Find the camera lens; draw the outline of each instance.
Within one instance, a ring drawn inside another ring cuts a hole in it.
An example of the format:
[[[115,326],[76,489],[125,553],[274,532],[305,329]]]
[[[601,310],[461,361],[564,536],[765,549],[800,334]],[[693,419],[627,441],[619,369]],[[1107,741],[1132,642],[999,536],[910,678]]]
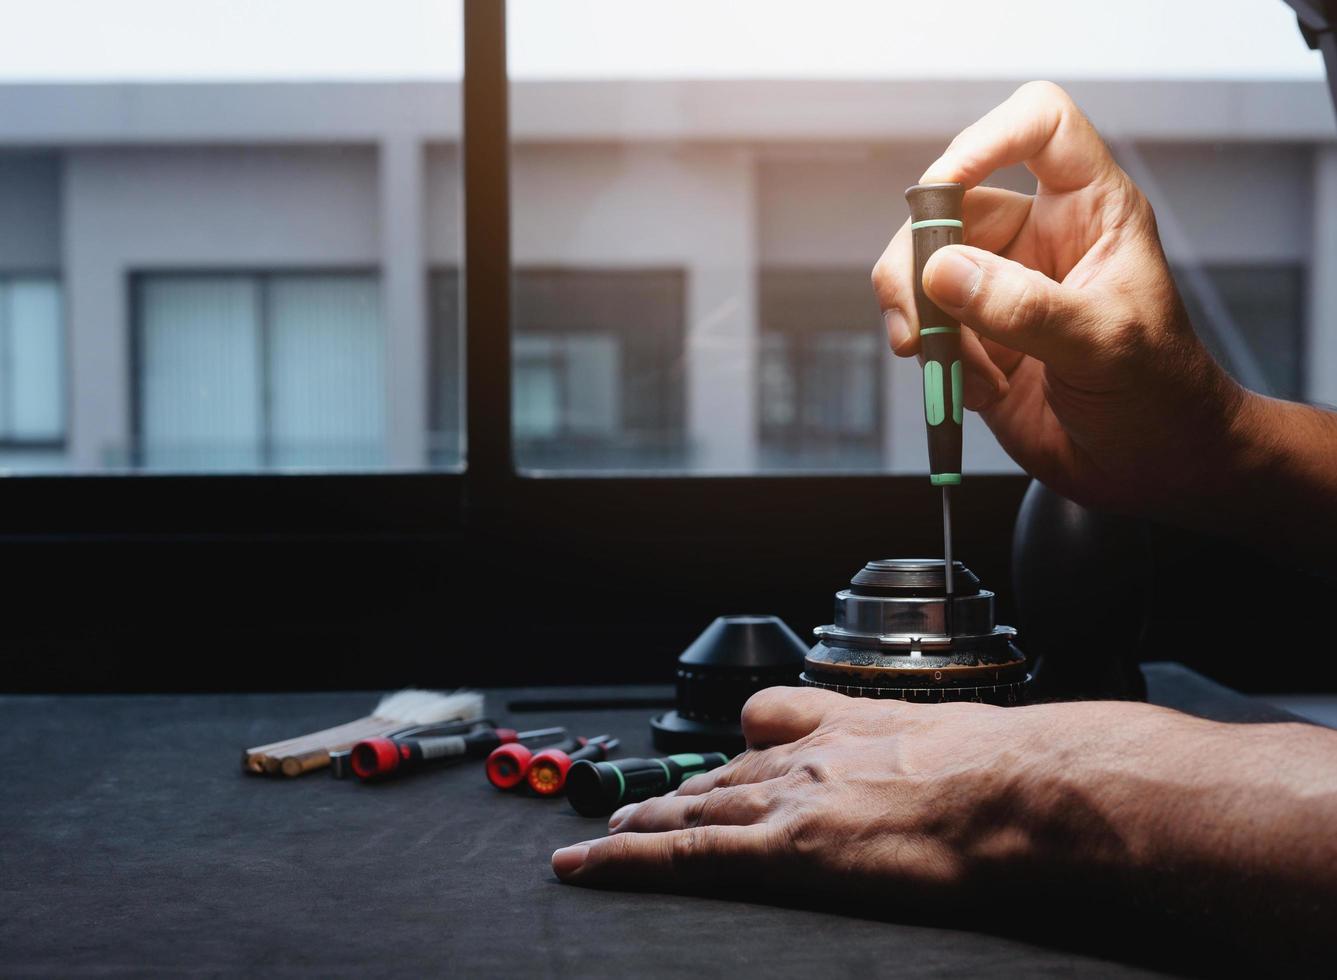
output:
[[[925,702],[972,701],[1002,705],[1021,704],[1028,675],[1025,659],[1013,642],[1015,629],[995,623],[994,593],[980,587],[977,576],[959,562],[954,563],[954,580],[949,633],[943,561],[932,559],[884,559],[867,563],[836,596],[834,623],[816,628],[817,642],[806,656],[802,683],[854,696]]]

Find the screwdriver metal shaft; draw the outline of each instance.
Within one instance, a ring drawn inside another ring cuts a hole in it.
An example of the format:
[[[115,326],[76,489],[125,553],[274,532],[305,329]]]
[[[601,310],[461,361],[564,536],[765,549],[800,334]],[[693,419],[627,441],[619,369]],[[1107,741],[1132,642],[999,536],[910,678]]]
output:
[[[945,581],[945,632],[949,636],[954,635],[953,620],[954,566],[952,538],[951,494],[949,485],[943,485],[941,502],[942,506],[943,540]]]

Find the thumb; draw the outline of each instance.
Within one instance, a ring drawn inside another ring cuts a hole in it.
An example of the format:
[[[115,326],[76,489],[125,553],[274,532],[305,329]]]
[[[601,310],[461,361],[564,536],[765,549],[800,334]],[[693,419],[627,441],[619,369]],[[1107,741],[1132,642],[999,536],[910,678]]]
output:
[[[931,256],[923,271],[923,287],[928,297],[944,311],[981,335],[1007,347],[1059,367],[1076,361],[1084,350],[1089,350],[1094,298],[1062,285],[1037,271],[979,248],[956,245],[942,248]]]

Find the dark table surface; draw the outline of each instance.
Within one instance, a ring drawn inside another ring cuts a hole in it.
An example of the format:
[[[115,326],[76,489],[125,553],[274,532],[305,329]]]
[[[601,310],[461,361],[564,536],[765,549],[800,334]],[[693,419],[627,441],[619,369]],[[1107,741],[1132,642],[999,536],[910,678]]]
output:
[[[377,786],[334,780],[322,772],[291,780],[245,776],[238,767],[240,749],[363,716],[376,700],[368,693],[142,696],[0,696],[0,786],[0,974],[421,974],[582,976],[860,973],[1152,975],[1167,968],[1118,942],[1086,944],[1041,931],[1001,936],[930,922],[885,921],[823,911],[699,897],[589,890],[560,885],[549,871],[554,848],[603,833],[603,821],[580,818],[564,803],[495,792],[476,763]],[[488,692],[488,713],[501,722],[566,724],[573,732],[618,734],[627,754],[651,754],[646,709],[509,711],[516,698],[667,694],[666,687]],[[1224,721],[1294,720],[1278,709],[1227,691],[1173,664],[1147,667],[1151,700]]]

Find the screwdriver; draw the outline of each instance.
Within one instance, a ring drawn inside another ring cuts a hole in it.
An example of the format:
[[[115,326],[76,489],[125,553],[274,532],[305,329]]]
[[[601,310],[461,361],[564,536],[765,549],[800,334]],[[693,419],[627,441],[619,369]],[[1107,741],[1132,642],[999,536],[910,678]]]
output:
[[[496,725],[492,719],[482,718],[468,721],[443,724],[439,723],[416,725],[393,732],[384,737],[391,739],[401,739],[424,736],[467,734],[478,729],[495,729]],[[332,777],[338,779],[346,779],[353,775],[352,764],[352,745],[346,748],[329,752],[329,767]]]
[[[692,776],[719,767],[729,761],[729,756],[718,752],[702,753],[686,753],[653,759],[633,758],[610,761],[581,760],[572,764],[566,776],[566,796],[577,813],[586,817],[607,815],[626,803],[637,802],[674,790]]]
[[[914,293],[920,328],[925,418],[928,441],[930,482],[941,489],[944,558],[945,630],[948,637],[953,634],[954,561],[952,543],[951,488],[960,484],[962,467],[963,369],[961,358],[961,326],[928,298],[922,284],[923,271],[931,255],[944,246],[963,243],[963,185],[954,182],[913,185],[905,193],[910,208],[914,263]]]
[[[564,728],[556,727],[522,732],[507,728],[479,729],[468,734],[404,739],[374,738],[358,742],[352,750],[351,761],[353,772],[364,780],[387,776],[461,758],[483,758],[499,745],[518,741],[528,743],[567,736]]]
[[[540,796],[555,796],[563,791],[571,765],[581,760],[602,761],[611,752],[617,749],[619,741],[610,735],[601,735],[587,740],[586,744],[573,751],[555,747],[544,749],[533,756],[525,777],[531,789]]]
[[[505,790],[513,789],[525,782],[529,768],[535,756],[535,750],[521,742],[511,742],[496,746],[487,757],[485,764],[485,774],[489,782],[498,789]],[[577,750],[586,745],[589,740],[573,736],[549,747],[543,751],[559,750],[565,752]]]

